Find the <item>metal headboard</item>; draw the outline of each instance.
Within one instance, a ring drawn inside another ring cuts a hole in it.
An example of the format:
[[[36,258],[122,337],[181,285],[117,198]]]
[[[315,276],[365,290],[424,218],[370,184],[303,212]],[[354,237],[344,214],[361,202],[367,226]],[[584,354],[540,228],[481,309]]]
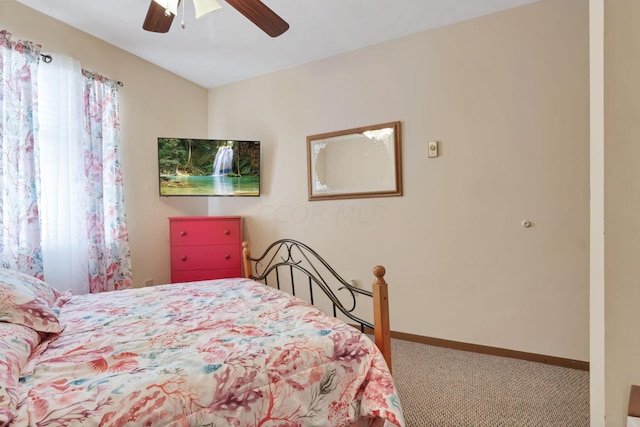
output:
[[[339,312],[357,323],[361,331],[366,332],[364,328],[372,328],[375,344],[380,350],[390,370],[392,366],[391,361],[391,335],[389,317],[388,285],[384,278],[386,271],[383,266],[378,265],[373,268],[374,281],[371,291],[361,289],[343,279],[326,261],[307,245],[293,239],[282,239],[272,243],[260,257],[251,257],[248,242],[243,242],[243,259],[244,277],[268,284],[271,277],[272,284],[280,289],[283,281],[288,275],[290,288],[285,290],[295,295],[296,289],[295,277],[299,275],[307,286],[310,302],[314,305],[313,296],[314,287],[320,288],[330,301],[333,307],[333,314],[336,318]],[[373,323],[354,315],[357,293],[371,298],[373,309]]]
[[[374,328],[373,323],[356,316],[354,312],[356,305],[356,293],[373,298],[373,291],[363,290],[353,285],[342,278],[321,256],[308,246],[298,241],[290,239],[282,239],[276,241],[269,246],[260,257],[254,258],[250,255],[247,241],[243,243],[243,250],[245,254],[245,276],[252,279],[281,289],[282,281],[288,279],[287,284],[291,293],[296,296],[296,286],[306,286],[311,304],[314,304],[314,288],[319,288],[328,298],[332,305],[334,318],[339,312],[355,322],[360,326],[361,331],[365,332],[365,327]],[[305,284],[295,280],[301,276]],[[297,278],[294,271],[303,272]],[[288,274],[283,274],[282,269],[286,269]]]

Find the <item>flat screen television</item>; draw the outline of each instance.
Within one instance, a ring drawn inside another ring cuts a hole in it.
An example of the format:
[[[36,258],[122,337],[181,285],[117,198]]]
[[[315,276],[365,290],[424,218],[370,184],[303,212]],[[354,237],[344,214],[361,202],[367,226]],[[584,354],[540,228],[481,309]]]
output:
[[[158,142],[159,180],[160,196],[260,196],[260,141],[172,138],[159,137]]]

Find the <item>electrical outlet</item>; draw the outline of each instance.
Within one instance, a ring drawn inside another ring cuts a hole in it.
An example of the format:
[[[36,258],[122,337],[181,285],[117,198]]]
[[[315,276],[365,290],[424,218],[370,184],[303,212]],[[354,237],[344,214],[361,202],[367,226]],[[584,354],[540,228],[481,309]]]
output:
[[[351,279],[350,281],[351,285],[355,287],[356,288],[361,288],[359,281],[358,281],[355,279]],[[359,294],[360,293],[355,293],[356,298]]]
[[[438,157],[438,142],[436,141],[432,141],[428,142],[428,157],[430,158],[434,157]]]
[[[144,281],[144,286],[146,287],[153,286],[154,284],[154,283],[153,279],[148,279]]]

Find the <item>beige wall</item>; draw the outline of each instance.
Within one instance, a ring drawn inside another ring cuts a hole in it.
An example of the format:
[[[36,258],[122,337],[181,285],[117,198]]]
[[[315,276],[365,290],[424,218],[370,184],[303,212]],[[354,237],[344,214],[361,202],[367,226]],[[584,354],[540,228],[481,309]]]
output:
[[[606,426],[623,426],[628,403],[630,384],[640,384],[640,342],[638,338],[638,304],[640,300],[640,264],[638,260],[640,252],[640,193],[640,145],[638,141],[640,133],[640,57],[640,27],[637,20],[640,15],[640,2],[633,0],[605,1],[605,34],[604,38],[605,56],[604,80],[605,88],[605,150],[604,155],[605,177],[605,324]]]
[[[209,95],[209,136],[263,140],[263,195],[258,199],[209,199],[209,213],[245,215],[247,236],[257,251],[274,238],[289,237],[307,242],[330,260],[346,278],[370,284],[370,268],[379,262],[387,267],[390,290],[392,330],[580,360],[589,359],[589,113],[588,0],[547,0],[212,90]],[[306,135],[397,120],[403,121],[404,197],[307,202]],[[441,141],[441,158],[427,159],[427,141]],[[533,221],[533,228],[523,228],[522,220]]]
[[[30,9],[14,1],[0,1],[0,29],[7,29],[15,39],[29,40],[41,44],[44,52],[53,54],[57,52],[79,59],[85,68],[123,82],[125,87],[120,88],[121,150],[126,208],[135,286],[141,286],[146,279],[153,279],[156,284],[170,282],[167,217],[175,215],[207,214],[207,203],[205,199],[190,198],[179,200],[158,197],[157,136],[207,137],[207,90],[176,76],[124,51]]]

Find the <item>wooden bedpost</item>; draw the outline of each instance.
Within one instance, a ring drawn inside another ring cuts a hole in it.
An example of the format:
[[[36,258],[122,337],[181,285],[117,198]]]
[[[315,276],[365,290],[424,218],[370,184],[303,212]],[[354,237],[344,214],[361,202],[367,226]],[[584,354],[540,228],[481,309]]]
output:
[[[242,243],[243,251],[242,249],[242,254],[243,268],[244,278],[249,278],[252,274],[252,270],[251,263],[249,259],[250,255],[249,244],[246,240]]]
[[[387,363],[390,372],[392,368],[391,359],[391,339],[389,317],[388,292],[388,286],[384,278],[386,271],[383,266],[378,265],[374,267],[373,272],[376,278],[373,284],[374,324],[374,332],[375,344],[380,350]]]

